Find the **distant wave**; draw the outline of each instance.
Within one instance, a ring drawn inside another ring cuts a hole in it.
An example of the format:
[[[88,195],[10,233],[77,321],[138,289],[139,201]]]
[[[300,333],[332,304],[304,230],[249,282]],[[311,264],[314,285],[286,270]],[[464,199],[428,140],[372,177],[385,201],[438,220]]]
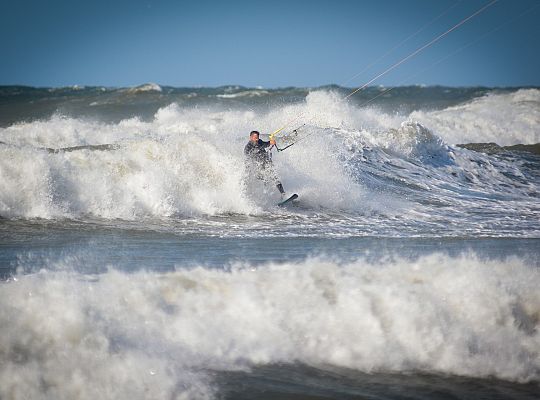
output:
[[[216,97],[221,98],[229,98],[250,97],[257,97],[270,94],[269,93],[269,92],[265,90],[251,90],[247,91],[242,91],[234,93],[217,94]]]
[[[162,92],[162,89],[160,85],[153,83],[148,83],[132,88],[131,87],[128,91],[132,93],[151,92]]]
[[[525,152],[540,155],[540,143],[532,144],[520,144],[509,146],[500,146],[495,143],[469,143],[465,144],[458,144],[459,147],[466,148],[472,150],[483,152],[490,154],[495,154],[506,151],[512,151]]]

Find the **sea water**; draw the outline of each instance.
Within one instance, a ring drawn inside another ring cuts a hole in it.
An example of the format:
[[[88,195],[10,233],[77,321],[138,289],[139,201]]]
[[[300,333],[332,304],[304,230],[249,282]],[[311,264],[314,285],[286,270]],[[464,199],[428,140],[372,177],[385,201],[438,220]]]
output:
[[[0,384],[0,398],[96,399],[306,398],[536,398],[540,389],[540,210],[539,195],[540,89],[509,89],[421,87],[397,88],[365,104],[386,89],[374,86],[348,102],[342,99],[349,91],[339,87],[270,89],[234,87],[208,88],[168,88],[152,84],[133,89],[0,87]],[[267,134],[294,120],[277,138],[280,147],[297,127],[299,142],[281,153],[274,150],[273,162],[287,193],[300,195],[298,202],[279,208],[277,188],[247,179],[242,152],[252,129]]]

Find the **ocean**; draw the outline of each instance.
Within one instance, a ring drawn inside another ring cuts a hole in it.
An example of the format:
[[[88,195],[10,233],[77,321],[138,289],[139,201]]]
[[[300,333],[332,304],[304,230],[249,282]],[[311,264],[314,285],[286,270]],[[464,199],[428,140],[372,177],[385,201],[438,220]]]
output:
[[[0,86],[0,399],[538,399],[540,381],[540,88],[371,87],[344,101],[351,89],[335,86],[272,89],[229,86],[210,88],[177,88],[148,84],[131,88],[85,87],[45,88]],[[246,176],[243,150],[251,130],[260,130],[263,139],[281,127],[272,156],[275,169],[288,194],[298,193],[298,200],[279,208],[280,195],[273,184]]]

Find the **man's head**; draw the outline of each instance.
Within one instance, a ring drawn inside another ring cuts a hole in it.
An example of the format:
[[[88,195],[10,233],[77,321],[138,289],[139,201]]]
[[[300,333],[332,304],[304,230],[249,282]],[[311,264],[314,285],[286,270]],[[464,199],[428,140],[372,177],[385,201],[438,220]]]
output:
[[[259,139],[259,135],[260,135],[258,131],[251,131],[250,136],[250,141],[257,142]]]

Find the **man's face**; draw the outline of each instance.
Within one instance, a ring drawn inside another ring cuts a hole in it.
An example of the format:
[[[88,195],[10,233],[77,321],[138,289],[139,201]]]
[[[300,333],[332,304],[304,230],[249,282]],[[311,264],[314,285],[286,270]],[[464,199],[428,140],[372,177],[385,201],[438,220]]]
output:
[[[257,134],[251,134],[250,137],[250,141],[255,142],[257,142],[259,139],[259,135]]]

